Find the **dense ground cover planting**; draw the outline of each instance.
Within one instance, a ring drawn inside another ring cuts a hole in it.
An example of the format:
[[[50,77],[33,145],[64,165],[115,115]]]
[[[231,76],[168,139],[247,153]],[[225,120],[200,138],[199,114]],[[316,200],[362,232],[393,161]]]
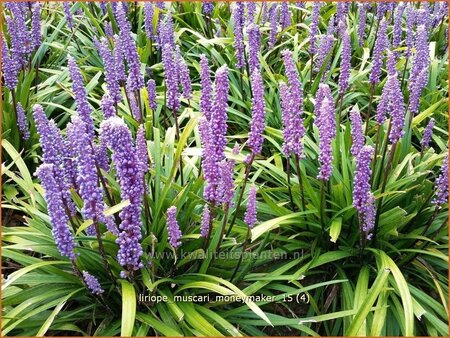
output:
[[[198,2],[89,2],[2,3],[2,272],[3,335],[193,336],[332,335],[411,336],[448,334],[448,262],[448,7],[446,2],[343,3],[305,2],[202,3]]]

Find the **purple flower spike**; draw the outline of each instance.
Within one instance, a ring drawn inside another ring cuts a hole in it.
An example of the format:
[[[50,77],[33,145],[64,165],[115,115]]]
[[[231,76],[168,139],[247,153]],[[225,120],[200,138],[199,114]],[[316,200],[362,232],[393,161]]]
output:
[[[415,10],[414,5],[415,4],[412,3],[408,4],[405,10],[406,16],[406,34],[405,43],[407,47],[407,49],[405,53],[405,55],[408,59],[411,55],[411,52],[414,46],[414,27],[416,18],[415,17]]]
[[[256,69],[252,74],[251,78],[253,98],[252,99],[252,117],[250,125],[250,131],[249,135],[248,144],[252,151],[253,155],[259,155],[262,150],[263,138],[262,134],[264,130],[265,126],[265,114],[264,93],[263,80],[260,72]]]
[[[448,152],[441,168],[441,172],[439,176],[436,181],[435,196],[435,197],[432,202],[438,209],[441,209],[443,205],[447,203],[448,201],[448,188],[449,184],[448,179]]]
[[[167,226],[169,242],[171,246],[175,249],[177,249],[181,244],[181,240],[182,234],[177,221],[176,217],[177,209],[175,206],[171,206],[167,211]]]
[[[244,43],[244,35],[243,31],[244,25],[244,4],[241,2],[236,2],[233,12],[234,34],[235,36],[233,45],[236,50],[236,56],[237,60],[236,67],[239,68],[243,68],[245,65],[244,52],[245,48]]]
[[[177,67],[174,56],[174,51],[169,44],[164,44],[162,51],[162,59],[164,67],[165,73],[165,77],[167,92],[167,105],[169,109],[176,112],[180,109],[180,95],[178,89],[178,80]]]
[[[31,29],[33,49],[37,49],[41,44],[41,23],[40,19],[42,7],[41,3],[37,2],[32,5]]]
[[[283,1],[281,4],[280,19],[282,30],[283,30],[290,26],[292,22],[292,18],[291,16],[292,14],[289,9],[287,1]]]
[[[73,17],[71,11],[71,4],[68,2],[63,2],[63,11],[64,11],[67,23],[67,26],[72,30],[74,26],[73,25]]]
[[[353,194],[353,206],[357,209],[360,214],[364,214],[366,210],[366,204],[368,196],[370,192],[371,185],[370,184],[370,180],[372,172],[370,167],[374,151],[373,147],[369,146],[364,146],[360,151],[357,157],[356,162],[356,167],[354,179]]]
[[[124,59],[124,52],[122,44],[118,35],[114,35],[114,49],[113,53],[114,59],[115,72],[117,79],[117,81],[122,82],[126,81],[127,77],[125,72]]]
[[[428,148],[431,141],[433,130],[435,123],[435,122],[434,118],[431,118],[425,129],[423,133],[422,139],[421,139],[420,143],[423,150]]]
[[[129,200],[130,204],[123,209],[120,213],[121,223],[119,227],[121,231],[116,241],[119,245],[118,258],[119,264],[124,267],[130,272],[137,270],[143,267],[140,258],[143,252],[140,243],[142,222],[141,218],[142,200],[144,191],[142,166],[133,143],[130,131],[122,119],[116,117],[112,117],[101,123],[100,132],[100,136],[112,151],[112,158],[115,168],[117,178],[120,184],[122,200]]]
[[[154,40],[155,36],[153,28],[154,5],[152,2],[151,2],[145,2],[144,5],[144,13],[145,17],[144,22],[145,30],[147,38],[150,39]]]
[[[313,4],[310,29],[310,51],[309,49],[310,54],[314,54],[317,52],[316,39],[317,34],[318,36],[319,30],[318,28],[319,24],[320,8],[324,5],[320,2],[316,2],[316,0]]]
[[[20,64],[15,56],[11,54],[4,36],[2,38],[2,68],[3,82],[4,86],[11,90],[15,88],[18,82],[18,76],[20,69]]]
[[[257,222],[256,195],[257,191],[255,186],[252,186],[250,189],[248,198],[246,211],[244,217],[244,221],[251,230]]]
[[[369,78],[370,83],[373,85],[379,83],[380,79],[381,71],[383,60],[383,53],[388,47],[389,42],[387,36],[387,23],[384,18],[379,24],[379,28],[374,48],[373,52],[372,69]]]
[[[67,133],[69,141],[75,150],[78,173],[77,181],[80,195],[83,200],[83,207],[82,212],[84,220],[93,220],[95,222],[100,221],[104,221],[103,210],[104,212],[103,191],[99,184],[95,153],[89,137],[86,131],[85,123],[78,116],[73,116],[72,121],[67,128]],[[91,235],[95,235],[95,229],[92,225],[87,233]]]
[[[201,237],[205,238],[208,236],[210,229],[210,219],[211,221],[210,215],[210,211],[208,205],[205,205],[203,211],[202,215],[200,231]]]
[[[212,107],[212,85],[210,75],[210,68],[208,64],[208,59],[204,54],[200,54],[200,77],[201,87],[200,106],[200,110],[204,115],[208,121],[210,120]]]
[[[280,93],[282,97],[283,131],[284,140],[283,151],[286,156],[292,153],[302,158],[303,149],[303,145],[302,141],[305,131],[302,118],[303,110],[303,93],[298,71],[292,56],[292,52],[288,50],[283,50],[282,55],[285,69],[288,80],[288,86],[280,85]]]
[[[410,92],[409,104],[408,108],[411,114],[417,114],[419,110],[420,97],[422,90],[428,83],[428,75],[430,63],[429,51],[428,34],[424,25],[420,25],[417,30],[417,37],[415,45],[416,51],[412,61],[411,71],[408,88]]]
[[[149,105],[152,110],[155,111],[156,111],[157,107],[156,96],[156,84],[154,80],[153,79],[149,79],[147,83],[147,88]]]
[[[359,45],[361,48],[364,42],[366,23],[366,8],[365,3],[358,3],[359,13],[358,20],[358,28],[357,30],[358,36]]]
[[[339,78],[339,94],[344,96],[345,91],[348,89],[350,76],[351,60],[351,50],[350,37],[348,32],[345,27],[342,31],[342,41],[343,45],[341,57],[341,62]]]
[[[260,27],[255,24],[250,24],[247,28],[248,39],[249,49],[249,61],[248,59],[250,74],[253,74],[254,70],[260,71],[259,53],[260,51]]]
[[[90,274],[86,271],[83,271],[82,274],[83,274],[83,278],[85,282],[91,293],[95,295],[99,295],[103,293],[104,291],[101,287],[101,286],[97,278]]]
[[[48,213],[50,217],[52,228],[52,234],[60,254],[67,257],[72,260],[75,259],[74,247],[76,247],[73,236],[69,229],[68,224],[67,224],[69,220],[65,210],[63,199],[60,189],[55,179],[54,165],[44,163],[36,170],[36,174],[41,182],[45,192],[45,197],[47,204]]]
[[[270,8],[269,11],[270,30],[269,43],[269,48],[273,48],[276,42],[276,38],[278,26],[278,18],[279,14],[278,5],[277,3],[273,3]]]
[[[203,154],[203,165],[205,180],[208,182],[204,192],[204,198],[212,203],[220,200],[217,192],[219,181],[219,172],[218,165],[225,157],[226,138],[227,124],[227,105],[229,85],[228,80],[228,71],[225,65],[216,70],[215,87],[215,100],[209,124],[205,118],[200,124],[202,140],[205,144]]]
[[[326,78],[331,61],[330,57],[325,65],[326,60],[332,50],[334,43],[334,36],[332,35],[323,35],[321,38],[320,42],[320,46],[319,50],[317,54],[316,63],[317,67],[317,71],[320,71],[323,67],[322,81]]]
[[[131,34],[131,26],[127,20],[125,11],[124,11],[122,3],[118,3],[117,8],[115,14],[118,25],[120,29],[120,39],[123,50],[123,55],[125,56],[129,69],[128,84],[130,91],[135,91],[139,90],[144,87],[144,81],[143,77],[141,73],[141,65],[139,55],[137,49],[136,44]]]
[[[192,92],[191,81],[189,73],[189,69],[185,61],[181,55],[181,53],[178,46],[177,45],[176,52],[176,59],[177,71],[179,79],[179,82],[183,90],[183,97],[188,100],[192,98]]]
[[[393,37],[393,42],[392,46],[394,49],[399,47],[402,39],[402,26],[403,14],[405,10],[405,3],[400,3],[395,10],[394,16]]]
[[[355,106],[350,113],[351,125],[352,144],[351,149],[351,153],[354,157],[358,157],[357,156],[364,145],[365,141],[364,135],[362,127],[362,120],[361,116],[359,112]]]
[[[250,1],[252,2],[246,2],[247,15],[246,20],[246,24],[247,26],[254,23],[255,21],[255,15],[257,7],[256,6],[256,2]]]
[[[17,122],[19,130],[23,140],[28,140],[30,136],[30,132],[28,126],[28,124],[25,112],[20,102],[19,102],[16,107],[17,111]]]
[[[319,173],[317,178],[322,180],[327,181],[330,179],[332,172],[332,162],[333,158],[332,153],[332,140],[335,136],[336,132],[335,117],[334,106],[333,101],[330,101],[328,97],[324,97],[323,101],[320,104],[320,110],[317,119],[316,123],[318,127],[319,131],[319,160],[320,166]]]
[[[68,168],[64,160],[68,148],[59,130],[53,120],[49,122],[41,105],[36,104],[33,108],[33,116],[40,139],[41,146],[43,153],[43,163],[54,165],[53,169],[54,179],[59,188],[60,193],[62,196],[64,204],[71,213],[71,214],[75,214],[75,207],[71,199],[69,190],[72,185],[73,187],[73,172],[72,168]]]
[[[119,84],[118,78],[116,73],[116,69],[113,55],[109,48],[107,39],[103,36],[100,41],[97,45],[104,64],[106,84],[109,92],[109,96],[110,96],[114,103],[118,103],[121,101],[122,97]]]
[[[149,157],[148,156],[147,143],[145,135],[145,130],[142,124],[141,124],[138,129],[136,137],[136,153],[139,160],[141,164],[141,168],[144,176],[147,171],[148,171],[149,165],[148,161]]]
[[[83,78],[81,74],[80,70],[75,60],[72,56],[68,55],[68,69],[73,83],[72,86],[73,92],[75,97],[75,101],[78,113],[85,124],[87,129],[88,134],[92,139],[94,136],[94,124],[91,115],[91,108],[88,102],[86,90],[83,83]]]
[[[234,182],[233,178],[235,161],[233,160],[224,160],[219,163],[220,183],[219,181],[218,192],[220,202],[225,205],[231,205],[233,200],[234,194]]]

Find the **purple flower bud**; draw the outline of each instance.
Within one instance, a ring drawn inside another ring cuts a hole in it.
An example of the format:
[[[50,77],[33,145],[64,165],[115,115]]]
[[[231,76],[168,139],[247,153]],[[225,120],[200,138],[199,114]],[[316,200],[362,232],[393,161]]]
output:
[[[177,209],[175,206],[171,206],[167,211],[167,226],[169,242],[171,246],[175,249],[176,249],[180,246],[182,242],[181,241],[182,234],[177,221],[176,217]]]
[[[247,16],[246,24],[249,25],[254,24],[255,20],[256,6],[256,2],[250,1],[252,2],[246,2]]]
[[[234,34],[234,40],[233,45],[236,51],[236,57],[237,61],[236,66],[238,68],[243,68],[245,65],[244,52],[245,48],[244,43],[244,36],[243,32],[244,24],[244,4],[241,2],[236,2],[233,12]]]
[[[257,191],[255,186],[252,186],[249,191],[249,194],[248,198],[246,211],[244,217],[244,221],[251,230],[257,222],[256,195]]]
[[[353,195],[353,206],[357,209],[360,214],[364,214],[367,200],[371,188],[370,181],[371,176],[372,172],[370,167],[373,155],[374,150],[372,146],[364,146],[360,151],[356,159],[356,168],[354,176]]]
[[[142,222],[141,218],[142,200],[144,192],[142,166],[133,143],[130,131],[122,119],[116,117],[112,117],[101,123],[100,136],[112,151],[112,158],[115,168],[117,178],[120,184],[122,200],[130,200],[130,205],[123,208],[119,215],[121,219],[121,223],[119,227],[121,231],[116,241],[119,245],[118,258],[118,262],[130,272],[142,268],[140,257],[143,253],[142,248],[139,242],[142,237],[141,232]]]
[[[250,24],[247,28],[248,37],[249,51],[249,61],[248,59],[250,74],[253,74],[254,70],[260,71],[259,54],[261,46],[260,45],[260,29],[258,25],[254,24]]]
[[[70,30],[72,30],[74,26],[73,23],[73,17],[71,11],[71,4],[68,2],[63,2],[63,10],[66,18],[67,26],[68,26]]]
[[[387,23],[384,18],[379,24],[379,28],[373,52],[372,69],[369,78],[371,84],[373,85],[377,84],[380,80],[381,71],[383,60],[383,53],[388,47],[389,42],[387,36]]]
[[[105,34],[108,39],[110,39],[114,38],[114,32],[113,27],[111,23],[112,22],[107,21],[105,24]]]
[[[363,221],[362,230],[365,232],[367,240],[371,240],[372,236],[371,230],[372,231],[375,225],[375,218],[376,214],[375,205],[375,200],[374,196],[372,192],[369,192],[368,194],[363,217]]]
[[[350,113],[351,125],[352,144],[351,148],[351,152],[354,157],[358,157],[357,156],[364,145],[365,141],[364,135],[362,127],[362,121],[361,116],[355,105]]]
[[[311,20],[310,30],[310,51],[309,49],[310,54],[316,54],[317,50],[316,43],[316,36],[317,36],[319,32],[318,25],[319,27],[320,8],[324,5],[320,2],[314,2],[313,5]]]
[[[88,134],[92,139],[94,136],[94,124],[91,115],[91,108],[88,103],[86,90],[83,83],[83,78],[77,64],[75,60],[72,56],[68,55],[68,69],[73,83],[72,86],[73,92],[75,97],[75,101],[78,113],[85,124],[87,129]]]
[[[97,278],[87,272],[88,271],[84,271],[82,272],[84,280],[91,293],[95,295],[99,295],[103,293],[104,291],[101,287],[101,286]]]
[[[214,4],[211,2],[202,2],[202,10],[205,15],[210,16],[211,14],[214,9]]]
[[[420,141],[421,146],[423,150],[428,148],[432,137],[433,130],[435,123],[435,122],[434,118],[431,118],[425,129],[423,133],[422,139]]]
[[[358,20],[358,29],[357,29],[359,45],[360,47],[363,45],[364,41],[366,24],[366,8],[365,3],[358,3],[359,13]]]
[[[33,49],[37,49],[41,44],[41,23],[40,18],[41,14],[42,6],[39,2],[37,2],[32,5],[31,29]]]
[[[432,200],[432,204],[436,205],[437,209],[441,209],[444,204],[448,202],[448,188],[449,184],[448,179],[448,170],[449,172],[448,163],[448,151],[447,154],[444,160],[443,164],[441,168],[441,172],[439,176],[436,181],[435,196],[436,197]]]
[[[205,238],[208,236],[210,229],[210,222],[211,220],[210,215],[210,211],[208,205],[206,204],[203,209],[202,217],[201,222],[200,233],[201,237]]]
[[[152,110],[154,111],[157,109],[156,94],[156,84],[154,80],[153,79],[149,79],[147,83],[147,88],[149,105]]]
[[[250,130],[248,142],[248,145],[252,150],[253,155],[259,155],[262,150],[262,145],[264,140],[262,134],[265,128],[265,114],[264,91],[263,80],[260,71],[257,69],[255,69],[251,76],[252,94],[253,94],[252,103],[252,118],[250,124]]]
[[[282,29],[283,30],[290,26],[292,22],[291,14],[292,14],[289,9],[288,4],[285,0],[281,3],[280,20],[280,21]]]
[[[69,219],[65,211],[65,208],[61,191],[55,179],[54,165],[44,163],[36,170],[36,174],[41,182],[45,192],[45,197],[47,204],[48,213],[50,217],[52,228],[52,234],[60,254],[67,257],[72,260],[75,259],[74,247],[76,247],[73,236],[69,229],[68,224]]]
[[[210,77],[210,68],[208,64],[208,59],[204,54],[200,54],[200,82],[201,86],[200,107],[200,112],[202,112],[208,121],[210,120],[212,107],[212,85]]]
[[[121,101],[122,97],[119,84],[113,55],[109,49],[108,42],[106,38],[102,37],[100,41],[97,45],[99,50],[100,56],[102,57],[104,65],[105,75],[106,84],[109,92],[109,96],[110,96],[114,103],[118,103]]]
[[[24,140],[28,140],[30,136],[30,132],[28,126],[28,124],[25,112],[20,102],[19,102],[16,107],[17,113],[17,122],[20,133],[23,139]]]
[[[270,8],[269,11],[270,30],[269,43],[269,48],[273,48],[276,42],[276,38],[278,26],[278,20],[279,14],[278,5],[277,3],[273,3]]]
[[[339,94],[344,96],[345,91],[348,89],[350,76],[351,60],[351,50],[350,37],[347,29],[343,29],[342,36],[342,43],[343,45],[341,57],[341,62],[339,78]]]

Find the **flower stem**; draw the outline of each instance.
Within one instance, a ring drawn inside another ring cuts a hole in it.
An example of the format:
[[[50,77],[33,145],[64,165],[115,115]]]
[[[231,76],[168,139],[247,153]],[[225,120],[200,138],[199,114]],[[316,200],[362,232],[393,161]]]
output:
[[[385,169],[385,173],[381,190],[380,194],[382,195],[385,191],[387,180],[395,152],[397,144],[397,142],[396,142],[391,145],[390,155]],[[375,218],[375,224],[373,232],[373,241],[374,245],[376,243],[378,226],[379,222],[379,219],[381,211],[383,199],[383,196],[381,196],[378,203],[377,210]]]
[[[246,236],[242,246],[242,252],[239,258],[238,264],[237,264],[233,273],[230,279],[230,282],[232,282],[238,271],[242,262],[243,257],[248,243],[248,240],[250,236],[250,229],[248,226]]]
[[[228,237],[235,223],[237,217],[237,213],[240,207],[242,202],[243,196],[250,172],[252,163],[253,163],[254,159],[254,154],[252,153],[251,157],[247,164],[245,176],[243,182],[238,200],[232,220],[231,220],[229,228],[226,234],[226,237]]]
[[[306,211],[306,205],[305,200],[303,183],[301,170],[300,167],[300,159],[298,155],[295,155],[295,162],[297,174],[299,182],[300,191],[301,195],[302,209],[302,211]]]
[[[290,155],[287,159],[287,177],[288,191],[290,200],[291,208],[294,212],[295,211],[295,207],[293,199],[291,186],[290,175],[291,168],[290,161]]]
[[[370,97],[368,105],[368,109],[366,117],[366,124],[365,135],[367,136],[368,134],[370,117],[371,113],[372,103],[374,95],[375,87],[373,83],[371,86]]]

